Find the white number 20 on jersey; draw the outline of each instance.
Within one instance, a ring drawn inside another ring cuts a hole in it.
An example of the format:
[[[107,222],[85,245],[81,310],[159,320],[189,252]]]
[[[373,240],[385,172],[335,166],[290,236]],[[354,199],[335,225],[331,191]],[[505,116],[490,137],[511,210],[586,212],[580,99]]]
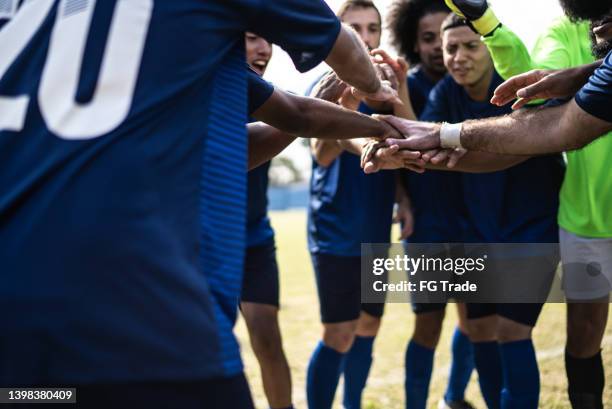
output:
[[[75,100],[84,53],[95,7],[96,0],[60,0],[38,93],[38,101],[43,118],[49,130],[61,138],[70,140],[91,139],[107,134],[120,125],[126,119],[131,107],[153,8],[153,0],[117,0],[100,69],[99,77],[92,100],[86,104],[78,104]],[[25,2],[0,32],[0,81],[38,31],[55,4],[56,0],[25,0]],[[23,129],[30,101],[30,95],[13,96],[9,97],[0,95],[0,130],[19,131]],[[8,5],[16,4],[17,0],[8,0]]]

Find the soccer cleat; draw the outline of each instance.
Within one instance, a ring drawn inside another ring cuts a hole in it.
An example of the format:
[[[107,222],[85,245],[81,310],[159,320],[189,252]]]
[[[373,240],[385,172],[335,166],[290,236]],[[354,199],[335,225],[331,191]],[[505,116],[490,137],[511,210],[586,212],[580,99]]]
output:
[[[439,401],[438,408],[439,409],[475,409],[473,405],[465,400],[461,401],[456,401],[448,402],[443,398]]]

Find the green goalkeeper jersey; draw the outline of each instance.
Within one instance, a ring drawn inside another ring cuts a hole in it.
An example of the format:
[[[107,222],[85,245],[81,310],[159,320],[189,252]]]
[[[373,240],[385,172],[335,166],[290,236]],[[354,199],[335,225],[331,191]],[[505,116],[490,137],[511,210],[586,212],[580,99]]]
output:
[[[565,179],[560,194],[560,205],[558,222],[561,227],[579,236],[598,238],[612,238],[612,178],[610,174],[610,165],[612,161],[612,133],[598,139],[583,149],[567,153],[567,169]],[[496,68],[501,76],[506,79],[533,69],[563,69],[590,63],[595,60],[591,52],[590,29],[588,23],[572,23],[566,16],[556,20],[537,40],[533,50],[530,54],[520,39],[505,26],[500,27],[490,36],[483,39],[490,51]]]

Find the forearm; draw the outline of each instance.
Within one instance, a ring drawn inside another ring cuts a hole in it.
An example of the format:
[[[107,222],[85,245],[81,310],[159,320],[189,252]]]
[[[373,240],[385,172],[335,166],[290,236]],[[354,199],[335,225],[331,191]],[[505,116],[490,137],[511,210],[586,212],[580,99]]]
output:
[[[353,154],[360,156],[362,154],[363,146],[369,141],[363,137],[358,139],[350,139],[338,140],[338,143],[341,148]]]
[[[249,148],[248,151],[248,169],[250,170],[266,162],[274,157],[294,141],[296,137],[283,132],[277,129],[263,123],[257,122],[248,125]]]
[[[272,96],[258,109],[252,113],[253,117],[291,135],[297,135],[301,137],[325,139],[341,139],[361,137],[380,137],[389,133],[389,126],[373,118],[341,107],[332,103],[314,98],[302,97],[276,90]]]
[[[604,61],[601,59],[592,63],[581,66],[574,69],[575,74],[574,79],[575,85],[577,86],[577,90],[583,86],[600,66]]]
[[[393,107],[393,112],[396,117],[412,120],[416,120],[416,116],[414,112],[413,108],[411,104],[409,90],[408,85],[405,79],[400,83],[398,90],[398,96],[402,102],[402,105],[396,104]]]
[[[347,26],[343,26],[334,46],[326,62],[336,73],[341,80],[363,92],[370,93],[374,93],[380,88],[380,81],[366,49],[363,43],[355,32]]]
[[[551,108],[542,108],[523,110],[507,116],[476,121],[469,121],[463,124],[461,135],[461,145],[466,149],[506,154],[527,155],[534,155],[567,151],[581,148],[612,129],[612,124],[603,121],[591,116],[578,107],[575,102],[571,101],[567,104]]]
[[[396,203],[404,203],[411,207],[411,201],[407,191],[404,185],[404,181],[401,174],[398,169],[395,173],[395,187],[396,197],[395,199]]]
[[[343,152],[343,149],[337,141],[333,140],[311,139],[311,150],[315,161],[321,166],[326,167],[330,166],[333,161]]]
[[[379,137],[385,134],[387,128],[379,121],[369,116],[323,101],[316,99],[309,99],[302,102],[301,111],[304,115],[303,129],[299,135],[303,137],[314,137],[322,139],[347,139],[359,137]]]
[[[469,151],[471,152],[466,153],[452,169],[450,169],[444,164],[436,165],[430,164],[426,165],[427,169],[465,172],[470,173],[487,173],[505,170],[529,159],[531,156],[517,155],[508,155],[485,152]]]
[[[479,121],[469,121],[464,123],[461,135],[461,145],[467,149],[505,154],[523,154],[527,155],[562,152],[567,149],[568,142],[566,135],[560,134],[556,124],[561,120],[562,111],[561,107],[551,108],[533,109],[520,111],[508,116],[487,119]]]

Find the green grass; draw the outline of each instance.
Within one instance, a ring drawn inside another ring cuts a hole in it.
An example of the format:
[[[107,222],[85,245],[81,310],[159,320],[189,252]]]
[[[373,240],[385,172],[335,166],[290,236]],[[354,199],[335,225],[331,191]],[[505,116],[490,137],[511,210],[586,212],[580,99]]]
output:
[[[306,245],[306,217],[303,211],[272,213],[271,217],[277,236],[278,259],[281,275],[281,303],[280,322],[284,340],[284,346],[291,368],[293,383],[294,402],[297,408],[306,408],[305,397],[305,378],[306,368],[311,352],[321,336],[317,295],[311,264]],[[375,345],[374,362],[364,394],[363,407],[367,409],[401,409],[403,404],[404,353],[413,325],[414,317],[408,304],[388,304],[383,319],[383,324]],[[566,396],[566,381],[562,351],[565,341],[565,304],[550,304],[545,307],[535,331],[535,342],[538,353],[542,387],[540,407],[548,409],[570,408]],[[450,355],[450,339],[456,320],[455,308],[451,305],[447,309],[447,315],[441,340],[437,351],[428,407],[435,408],[445,389]],[[248,378],[258,408],[268,408],[263,391],[257,362],[250,348],[244,323],[241,319],[237,327]],[[604,363],[607,373],[612,373],[612,325],[608,325],[604,342]],[[479,391],[475,372],[467,392],[468,399],[481,409],[486,408]],[[607,382],[604,407],[612,406],[612,382]],[[341,390],[339,386],[335,407],[340,408]]]

